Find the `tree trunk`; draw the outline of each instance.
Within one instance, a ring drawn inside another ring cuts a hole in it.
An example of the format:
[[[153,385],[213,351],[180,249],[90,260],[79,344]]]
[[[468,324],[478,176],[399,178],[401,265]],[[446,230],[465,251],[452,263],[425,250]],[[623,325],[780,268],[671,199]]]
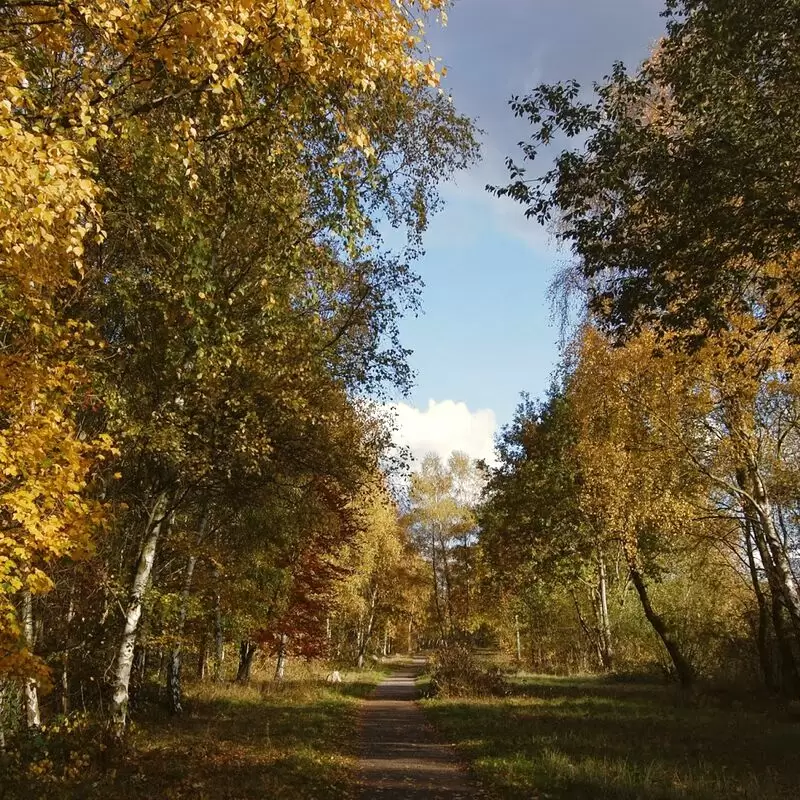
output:
[[[570,590],[579,623],[589,643],[594,650],[596,654],[598,662],[602,663],[601,647],[595,631],[589,626],[584,617],[578,600],[574,590]],[[594,598],[590,596],[590,600],[593,604]]]
[[[752,584],[758,607],[757,632],[756,638],[758,655],[764,681],[767,688],[773,691],[777,688],[769,644],[769,622],[770,614],[766,598],[762,589],[755,560],[752,527],[750,520],[745,518],[745,539],[749,570]]]
[[[6,715],[7,694],[9,687],[9,685],[7,681],[0,679],[0,754],[5,750],[6,744],[4,722]]]
[[[283,681],[285,674],[285,669],[287,658],[287,653],[289,637],[285,633],[280,636],[276,667],[274,678],[275,681]]]
[[[252,665],[257,648],[256,643],[245,640],[240,641],[240,650],[239,663],[237,671],[236,680],[239,683],[245,683],[250,682]]]
[[[208,642],[207,630],[204,630],[202,635],[198,652],[197,675],[198,680],[204,681],[206,677]]]
[[[756,505],[755,510],[758,516],[758,521],[771,556],[775,574],[783,597],[783,601],[793,625],[795,635],[800,637],[800,589],[793,574],[788,556],[781,537],[776,529],[772,513],[771,504],[765,488],[757,469],[751,465],[750,471],[751,483],[753,487],[753,495]]]
[[[167,672],[167,687],[170,709],[174,714],[182,714],[181,652],[182,642],[188,611],[193,575],[197,560],[197,556],[193,554],[188,557],[182,590],[176,632],[176,640],[169,657]],[[200,546],[207,532],[209,521],[208,509],[205,506],[200,517],[196,542],[196,547]]]
[[[758,551],[767,578],[767,582],[770,590],[771,616],[772,625],[780,658],[780,676],[778,682],[783,690],[791,694],[796,694],[800,688],[800,673],[797,659],[793,644],[793,636],[784,619],[784,594],[781,587],[780,578],[775,568],[759,519],[750,522],[754,542]]]
[[[798,669],[798,660],[792,644],[792,635],[787,621],[784,616],[783,598],[779,592],[773,592],[771,600],[771,616],[779,654],[781,667],[780,676],[780,686],[785,693],[796,696],[800,691],[800,673]]]
[[[472,616],[471,591],[471,583],[470,579],[472,566],[470,562],[469,537],[469,532],[465,532],[463,538],[463,559],[464,581],[464,595],[465,601],[464,608],[465,616],[464,621],[466,629],[469,627]]]
[[[777,517],[781,533],[783,547],[788,549],[791,538],[789,531],[786,524],[781,503],[777,503],[776,506]],[[796,573],[793,569],[793,574],[797,577]]]
[[[373,587],[371,592],[370,601],[370,612],[366,628],[362,633],[360,638],[357,662],[358,670],[363,668],[367,648],[371,639],[375,618],[377,603],[377,598],[378,592],[377,587]]]
[[[182,714],[181,655],[182,638],[188,613],[188,604],[190,596],[193,574],[197,559],[196,555],[191,555],[188,560],[185,572],[178,618],[175,632],[176,640],[169,655],[167,667],[167,686],[169,707],[173,714]]]
[[[146,682],[148,662],[147,656],[148,654],[148,650],[146,646],[139,646],[137,654],[135,656],[134,663],[134,667],[138,672],[139,685],[144,685]]]
[[[439,584],[437,560],[437,549],[435,533],[431,533],[431,560],[433,584],[433,595],[436,615],[441,637],[444,642],[447,638],[439,593]]]
[[[514,616],[515,636],[516,650],[516,659],[518,665],[522,663],[522,657],[521,634],[519,622],[519,615],[515,613]]]
[[[27,677],[24,682],[24,692],[26,716],[26,723],[28,728],[38,728],[41,724],[38,689],[38,681],[32,677]],[[29,589],[25,589],[22,598],[22,617],[23,631],[26,647],[32,656],[34,650],[35,642],[35,629],[32,594]]]
[[[214,678],[215,682],[222,682],[224,675],[224,634],[220,595],[218,588],[221,577],[219,567],[215,567],[214,572],[214,577],[216,589],[214,600],[214,627],[215,649]]]
[[[447,614],[448,636],[449,640],[456,630],[452,601],[452,584],[450,566],[448,558],[448,553],[444,537],[440,535],[441,555],[441,563],[445,595],[445,606]]]
[[[669,655],[677,677],[682,686],[687,687],[691,686],[695,679],[694,669],[682,654],[678,645],[672,637],[663,619],[656,613],[652,607],[642,575],[637,569],[631,567],[630,571],[631,579],[639,597],[646,617],[663,644]]]
[[[60,696],[62,714],[66,716],[70,710],[69,671],[70,638],[71,626],[75,614],[74,607],[74,582],[70,588],[69,601],[65,622],[64,652],[61,667],[61,698]]]
[[[161,493],[154,502],[147,525],[144,540],[136,566],[130,595],[125,612],[125,623],[113,670],[113,693],[110,711],[110,726],[114,736],[119,739],[124,735],[128,714],[130,676],[139,623],[141,617],[143,596],[151,574],[160,535],[167,524],[166,513],[167,498],[165,493]]]
[[[611,625],[608,608],[606,567],[603,552],[599,550],[598,557],[598,627],[601,663],[605,670],[610,671],[613,667],[613,657],[614,659]]]

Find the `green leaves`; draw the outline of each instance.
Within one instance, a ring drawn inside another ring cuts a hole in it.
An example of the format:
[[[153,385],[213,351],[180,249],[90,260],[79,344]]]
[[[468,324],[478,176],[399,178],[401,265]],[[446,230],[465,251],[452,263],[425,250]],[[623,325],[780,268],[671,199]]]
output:
[[[581,147],[559,152],[553,169],[530,181],[525,168],[510,162],[512,183],[495,191],[521,201],[528,215],[556,224],[558,237],[570,247],[586,279],[592,310],[612,334],[624,336],[646,323],[686,332],[690,339],[725,327],[726,314],[781,302],[781,292],[794,292],[795,277],[789,261],[799,245],[795,179],[798,168],[796,135],[800,124],[795,98],[800,81],[800,4],[794,0],[782,0],[766,9],[757,0],[735,0],[723,6],[699,1],[670,3],[668,35],[633,75],[618,65],[595,89],[595,101],[580,100],[575,82],[539,87],[527,97],[511,101],[515,114],[527,117],[535,128],[530,142],[522,146],[525,160],[537,158],[539,147],[561,136],[585,140]],[[798,327],[793,311],[783,321],[794,329]]]

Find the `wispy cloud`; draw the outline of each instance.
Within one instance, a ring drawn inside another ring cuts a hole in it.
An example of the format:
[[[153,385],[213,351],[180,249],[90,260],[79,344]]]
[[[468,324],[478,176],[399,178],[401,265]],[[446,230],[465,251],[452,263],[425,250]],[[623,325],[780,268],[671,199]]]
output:
[[[540,255],[555,250],[551,236],[534,222],[524,218],[522,207],[510,201],[501,202],[484,191],[485,184],[502,185],[508,182],[505,157],[519,158],[518,142],[530,136],[530,126],[523,120],[515,118],[508,104],[511,95],[524,95],[539,83],[577,78],[587,90],[609,70],[618,58],[635,68],[664,29],[664,22],[659,16],[664,0],[526,0],[459,0],[449,13],[449,24],[443,29],[435,25],[428,28],[432,51],[449,70],[443,87],[452,92],[457,110],[474,119],[482,131],[483,159],[466,174],[458,176],[458,184],[443,190],[450,203],[448,213],[458,212],[467,231],[475,227],[476,213],[485,228],[489,224],[497,233],[521,240]],[[551,152],[545,152],[531,174],[539,174],[550,166]]]

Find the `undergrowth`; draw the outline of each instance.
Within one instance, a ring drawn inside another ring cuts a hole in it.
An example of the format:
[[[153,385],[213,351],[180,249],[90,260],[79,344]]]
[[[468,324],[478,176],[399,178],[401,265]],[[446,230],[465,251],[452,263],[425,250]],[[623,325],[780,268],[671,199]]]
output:
[[[41,730],[9,741],[0,759],[0,798],[4,800],[65,800],[75,798],[129,800],[147,798],[170,800],[245,800],[249,798],[314,798],[318,800],[346,800],[354,796],[358,699],[368,694],[385,673],[379,671],[342,673],[342,684],[326,685],[323,672],[299,665],[283,683],[256,679],[247,684],[205,682],[188,687],[184,715],[175,718],[157,704],[147,703],[134,720],[123,747],[109,747],[101,722],[84,715],[57,720]]]
[[[477,697],[500,696],[507,694],[508,687],[500,669],[495,665],[483,666],[468,646],[452,645],[435,652],[429,660],[429,681],[425,692],[431,696],[460,697]]]

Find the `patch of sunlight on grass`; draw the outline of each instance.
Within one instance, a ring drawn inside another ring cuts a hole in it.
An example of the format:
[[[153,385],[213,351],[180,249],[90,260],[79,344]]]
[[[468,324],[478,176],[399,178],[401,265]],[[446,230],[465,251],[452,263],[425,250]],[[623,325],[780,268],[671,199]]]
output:
[[[270,669],[256,674],[249,684],[205,682],[187,686],[184,714],[175,718],[155,702],[143,707],[137,715],[124,750],[108,754],[103,763],[91,763],[70,785],[30,785],[20,795],[0,793],[3,798],[49,800],[79,797],[89,800],[159,798],[166,800],[284,800],[352,800],[356,782],[359,698],[369,693],[385,673],[380,667],[367,671],[342,673],[343,683],[333,686],[325,682],[326,669],[297,665],[282,682],[272,681]]]
[[[800,725],[782,716],[779,709],[725,707],[687,697],[671,687],[638,681],[629,683],[599,679],[562,679],[529,677],[515,683],[513,696],[500,699],[425,700],[423,706],[445,739],[457,744],[479,778],[498,798],[524,798],[640,800],[713,800],[738,797],[747,800],[797,800],[800,770],[796,754],[800,746]]]

